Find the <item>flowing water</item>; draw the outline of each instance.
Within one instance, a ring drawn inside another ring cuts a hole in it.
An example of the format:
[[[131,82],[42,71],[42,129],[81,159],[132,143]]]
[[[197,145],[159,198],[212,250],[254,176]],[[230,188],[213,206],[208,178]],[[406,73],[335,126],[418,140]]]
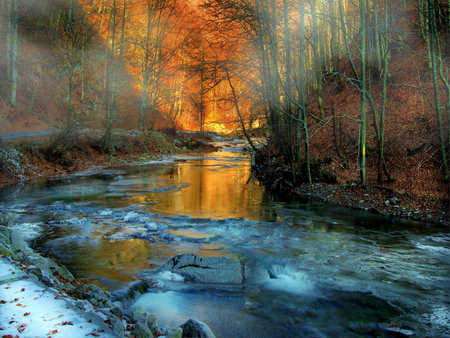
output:
[[[450,336],[450,236],[447,230],[416,222],[395,220],[361,211],[345,209],[307,200],[289,200],[269,195],[251,175],[249,157],[241,153],[239,144],[221,142],[222,150],[214,153],[180,156],[142,165],[106,170],[92,170],[38,185],[12,187],[2,192],[0,210],[18,215],[10,224],[31,239],[35,248],[44,252],[50,252],[68,266],[80,280],[98,282],[114,291],[120,292],[140,278],[148,278],[152,271],[177,254],[188,252],[203,256],[227,256],[243,260],[250,266],[263,266],[272,278],[254,276],[243,285],[200,285],[183,282],[171,274],[153,276],[153,287],[131,307],[142,305],[157,314],[160,324],[177,326],[193,316],[208,324],[217,337],[444,337]]]

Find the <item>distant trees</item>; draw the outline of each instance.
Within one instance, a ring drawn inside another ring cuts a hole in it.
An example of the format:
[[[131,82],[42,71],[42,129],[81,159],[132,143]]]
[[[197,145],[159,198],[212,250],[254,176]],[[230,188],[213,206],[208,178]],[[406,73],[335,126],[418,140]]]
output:
[[[157,0],[149,0],[145,1],[129,0],[97,1],[91,0],[84,4],[89,8],[88,13],[90,22],[95,24],[98,36],[97,40],[102,42],[102,49],[95,52],[98,61],[94,61],[97,66],[95,73],[97,96],[100,100],[100,106],[104,113],[104,124],[105,132],[103,149],[108,152],[111,141],[110,136],[114,126],[118,126],[121,117],[126,112],[128,126],[135,121],[136,127],[141,131],[153,129],[157,119],[163,119],[165,114],[159,110],[176,106],[173,101],[182,97],[177,94],[183,85],[184,79],[178,83],[173,81],[174,77],[181,78],[177,75],[183,71],[182,66],[185,62],[182,57],[185,47],[192,37],[191,28],[182,26],[178,16],[183,9],[176,0],[167,1]],[[136,112],[135,119],[130,119],[131,111]]]
[[[175,34],[180,31],[174,17],[177,7],[176,1],[149,0],[135,7],[135,19],[139,17],[144,26],[131,25],[130,30],[130,44],[127,53],[128,68],[136,79],[140,88],[139,126],[139,130],[152,129],[156,120],[151,115],[169,96],[174,94],[166,81],[172,72],[168,69],[168,65],[177,54],[183,43],[183,37],[179,37],[175,38]],[[170,43],[170,37],[174,38]]]
[[[0,18],[2,23],[6,22],[6,27],[4,27],[6,34],[6,51],[5,49],[6,57],[7,84],[9,84],[9,103],[12,107],[17,105],[18,70],[19,66],[19,46],[18,23],[18,0],[3,0],[1,3],[1,10],[2,14]]]
[[[432,78],[434,94],[434,108],[436,112],[441,157],[444,174],[447,181],[450,177],[449,166],[447,153],[450,143],[449,130],[445,136],[444,127],[444,119],[442,111],[446,111],[447,115],[448,126],[450,130],[450,86],[449,82],[450,74],[450,55],[449,51],[450,47],[449,27],[450,9],[449,4],[439,0],[428,0],[426,1],[420,0],[419,5],[421,21],[428,52],[429,61],[432,74]],[[444,86],[447,98],[445,106],[441,103],[441,82]]]
[[[253,69],[251,80],[241,79],[245,84],[250,82],[256,93],[255,102],[262,102],[270,141],[283,156],[290,169],[294,183],[298,174],[298,164],[302,160],[308,169],[301,179],[308,182],[312,180],[310,172],[310,142],[316,131],[334,125],[335,135],[344,134],[357,139],[358,153],[356,157],[360,179],[364,185],[367,181],[367,157],[377,157],[378,181],[380,186],[385,178],[389,181],[395,180],[387,165],[385,151],[385,132],[386,116],[392,112],[387,95],[391,87],[401,85],[391,81],[390,61],[392,57],[392,48],[406,48],[419,56],[421,52],[405,45],[405,41],[411,38],[406,34],[401,16],[408,15],[408,20],[415,20],[410,8],[418,8],[417,16],[421,20],[413,30],[417,34],[421,28],[426,42],[430,67],[433,77],[434,108],[436,112],[442,162],[445,176],[448,177],[448,153],[449,142],[443,122],[449,120],[449,47],[448,2],[435,0],[411,0],[412,5],[401,1],[365,0],[356,1],[344,0],[333,1],[251,0],[208,0],[204,5],[209,11],[211,18],[222,31],[221,41],[241,39],[241,44],[252,43],[253,53],[239,56],[240,69]],[[351,84],[360,95],[359,108],[359,119],[349,119],[348,124],[358,124],[357,135],[351,130],[343,130],[341,121],[348,118],[326,105],[323,83],[334,79],[339,87]],[[341,142],[335,146],[341,159],[345,161]],[[422,93],[429,96],[429,89],[419,87]],[[447,99],[446,104],[440,97],[444,92]],[[410,88],[416,87],[410,83],[405,83]],[[442,111],[447,111],[447,116],[442,116]],[[371,153],[374,143],[376,150]]]
[[[311,167],[314,161],[313,156],[320,157],[321,149],[314,149],[313,140],[321,133],[328,136],[337,156],[332,160],[343,166],[354,165],[355,174],[363,184],[367,181],[367,162],[377,163],[378,183],[393,180],[386,152],[386,123],[394,114],[395,108],[389,94],[395,88],[406,88],[422,95],[429,111],[433,111],[440,156],[445,177],[449,177],[450,65],[449,0],[323,0],[206,0],[198,9],[177,0],[83,0],[47,1],[36,17],[20,14],[21,6],[42,5],[42,1],[1,0],[1,42],[5,47],[1,55],[6,79],[3,83],[2,94],[9,107],[18,105],[17,98],[21,90],[21,69],[24,65],[20,51],[20,25],[29,24],[27,41],[35,39],[45,43],[52,60],[39,60],[47,73],[58,76],[57,87],[64,103],[61,128],[69,132],[88,120],[87,126],[104,128],[103,151],[110,151],[112,130],[125,125],[142,131],[158,127],[159,119],[174,127],[204,130],[238,124],[247,132],[255,125],[266,128],[272,152],[280,155],[294,182],[312,182]],[[390,62],[399,50],[408,53],[416,66],[405,83],[398,83]],[[351,103],[352,117],[341,110],[328,91],[338,92],[345,87],[359,98]],[[425,74],[419,74],[423,62],[428,68]]]
[[[92,25],[88,21],[86,15],[78,1],[70,0],[67,5],[56,10],[51,15],[47,24],[51,28],[46,36],[47,41],[51,44],[56,67],[65,78],[67,87],[65,96],[67,105],[64,111],[62,125],[60,126],[65,133],[69,133],[79,128],[79,123],[85,116],[85,108],[83,105],[84,97],[85,79],[86,55],[89,51],[89,45],[92,41],[94,33]],[[78,93],[78,100],[74,99],[75,94]]]

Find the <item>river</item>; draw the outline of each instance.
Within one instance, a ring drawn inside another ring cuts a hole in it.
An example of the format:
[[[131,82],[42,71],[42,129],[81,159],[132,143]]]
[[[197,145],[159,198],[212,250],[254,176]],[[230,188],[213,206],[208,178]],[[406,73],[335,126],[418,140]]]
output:
[[[450,237],[448,230],[410,221],[392,219],[358,210],[351,210],[309,200],[298,200],[272,196],[251,176],[249,156],[241,152],[241,145],[238,141],[218,140],[221,150],[213,153],[181,155],[139,165],[105,169],[98,168],[38,184],[11,187],[0,192],[0,211],[17,214],[10,226],[20,229],[38,251],[51,253],[70,269],[80,281],[97,283],[119,293],[141,278],[145,278],[176,254],[188,252],[203,256],[228,256],[242,260],[249,264],[264,266],[272,277],[268,280],[248,282],[239,286],[189,284],[163,275],[152,277],[156,285],[131,306],[142,305],[156,314],[161,325],[178,326],[193,316],[207,324],[218,337],[446,337],[450,335]]]

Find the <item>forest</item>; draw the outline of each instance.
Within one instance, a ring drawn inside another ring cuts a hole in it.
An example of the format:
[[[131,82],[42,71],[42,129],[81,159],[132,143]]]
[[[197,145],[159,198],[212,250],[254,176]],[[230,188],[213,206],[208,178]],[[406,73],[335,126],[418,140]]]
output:
[[[114,130],[156,130],[165,129],[226,132],[239,130],[255,151],[255,136],[264,139],[260,160],[270,167],[276,158],[275,168],[289,176],[290,184],[315,182],[320,179],[315,172],[318,163],[325,163],[348,181],[382,186],[400,181],[410,190],[421,189],[428,183],[435,181],[442,196],[442,183],[449,180],[450,96],[450,0],[190,0],[0,0],[0,77],[0,117],[3,132],[55,128],[68,135],[79,129],[103,130],[101,149],[106,153],[111,150],[111,136]]]

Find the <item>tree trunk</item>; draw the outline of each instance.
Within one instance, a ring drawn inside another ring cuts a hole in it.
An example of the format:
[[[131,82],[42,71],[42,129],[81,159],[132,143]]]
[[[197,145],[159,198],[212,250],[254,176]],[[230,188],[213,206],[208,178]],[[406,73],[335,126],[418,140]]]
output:
[[[435,0],[428,0],[428,8],[429,38],[429,42],[431,62],[431,67],[432,71],[436,114],[437,118],[439,138],[441,157],[445,181],[449,179],[449,168],[447,160],[445,139],[444,132],[442,115],[441,111],[440,94],[438,71],[439,65],[442,64],[442,59],[438,59],[440,54],[439,38],[435,19],[437,14],[435,11]]]
[[[360,135],[360,152],[361,158],[360,171],[361,181],[364,186],[366,183],[366,121],[367,99],[367,92],[366,59],[367,55],[366,54],[366,16],[367,0],[361,0],[360,12],[361,24],[361,72],[360,86],[361,96],[361,112]]]

